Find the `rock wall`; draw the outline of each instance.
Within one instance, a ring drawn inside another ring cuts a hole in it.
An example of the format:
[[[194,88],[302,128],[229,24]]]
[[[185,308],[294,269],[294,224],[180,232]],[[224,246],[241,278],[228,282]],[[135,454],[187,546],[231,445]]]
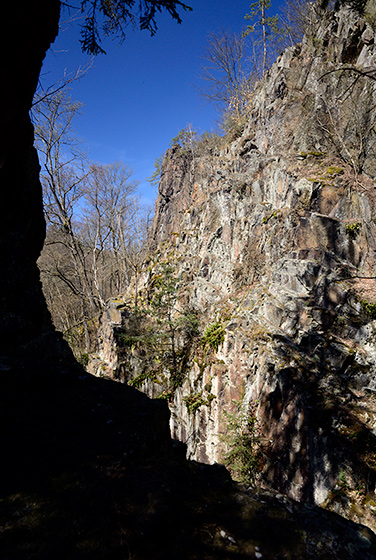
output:
[[[247,494],[234,487],[220,468],[187,463],[171,445],[167,428],[167,409],[124,386],[122,391],[112,383],[87,376],[68,361],[65,370],[56,363],[61,356],[57,336],[53,334],[40,287],[35,263],[43,242],[44,231],[37,157],[32,145],[32,129],[28,113],[44,54],[57,32],[60,1],[39,0],[2,6],[0,22],[4,83],[0,93],[0,213],[0,252],[2,261],[0,323],[1,335],[1,448],[5,459],[1,463],[0,489],[2,501],[0,546],[6,558],[104,557],[171,558],[217,558],[218,554],[248,558],[250,554],[270,559],[291,557],[292,550],[302,558],[316,558],[318,550],[324,557],[375,558],[375,536],[364,527],[344,522],[338,516],[313,510],[306,512],[304,506],[285,500],[282,496]],[[107,315],[107,335],[100,341],[104,348],[131,317],[117,301]],[[48,353],[55,357],[51,364],[41,363]],[[115,369],[119,366],[116,355],[112,364]],[[328,538],[322,543],[323,530]],[[277,536],[271,542],[270,533]]]
[[[156,263],[165,262],[172,266],[178,279],[179,309],[188,308],[199,314],[201,338],[210,324],[217,323],[224,326],[225,336],[217,348],[208,349],[198,342],[189,355],[184,376],[169,394],[172,436],[187,443],[189,456],[207,463],[222,461],[225,444],[219,435],[225,431],[225,413],[240,409],[256,419],[259,461],[258,484],[276,489],[297,500],[322,505],[375,528],[376,436],[376,330],[375,263],[376,249],[375,130],[375,81],[362,74],[375,67],[374,31],[368,23],[346,7],[335,13],[323,13],[300,44],[285,50],[255,90],[249,109],[249,118],[241,136],[218,151],[193,156],[176,147],[167,151],[162,170],[154,227],[155,251],[143,280],[145,300],[151,294]],[[130,332],[130,307],[123,307],[114,329],[103,319],[103,333],[92,371],[131,381],[139,376],[146,359],[135,347],[123,346],[108,368],[105,345],[116,334]],[[140,385],[151,396],[164,396],[160,381],[145,374]]]
[[[57,337],[52,332],[52,326],[41,289],[36,261],[43,246],[45,231],[42,201],[42,192],[39,180],[39,165],[36,151],[33,145],[33,128],[30,120],[29,113],[45,53],[57,35],[60,7],[59,0],[40,0],[23,4],[21,9],[18,3],[7,3],[1,9],[0,35],[2,58],[1,62],[3,85],[0,94],[0,250],[1,260],[0,297],[0,355],[28,351],[32,353],[43,347],[42,353],[50,351],[57,356],[59,343]]]

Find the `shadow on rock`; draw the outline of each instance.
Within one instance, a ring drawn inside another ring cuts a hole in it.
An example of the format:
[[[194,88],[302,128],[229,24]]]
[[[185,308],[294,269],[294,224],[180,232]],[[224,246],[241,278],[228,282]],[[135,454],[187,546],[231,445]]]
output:
[[[185,460],[184,446],[170,439],[167,407],[122,384],[89,376],[75,366],[66,371],[47,364],[9,365],[3,363],[1,375],[1,446],[3,459],[1,464],[0,545],[3,560],[98,559],[240,559],[254,557],[268,559],[307,558],[341,558],[370,560],[376,557],[376,538],[370,530],[315,507],[307,507],[277,494],[243,490],[233,483],[224,467],[217,465],[209,466]]]

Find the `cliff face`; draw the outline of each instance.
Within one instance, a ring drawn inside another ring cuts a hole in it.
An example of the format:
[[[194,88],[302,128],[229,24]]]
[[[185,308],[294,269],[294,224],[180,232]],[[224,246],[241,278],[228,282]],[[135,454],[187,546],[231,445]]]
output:
[[[240,410],[255,418],[258,447],[258,483],[275,489],[297,500],[319,504],[375,528],[376,436],[376,281],[375,277],[376,237],[375,81],[366,75],[376,62],[373,28],[347,7],[338,12],[320,19],[301,44],[285,50],[256,89],[249,110],[249,119],[241,136],[223,149],[204,154],[190,154],[178,147],[168,150],[163,165],[154,225],[155,253],[144,276],[143,297],[151,299],[160,262],[168,263],[176,275],[179,314],[186,308],[199,316],[201,343],[180,344],[185,353],[184,372],[168,392],[153,368],[134,339],[130,348],[129,337],[135,333],[132,313],[119,302],[116,321],[103,321],[102,337],[92,370],[133,382],[137,377],[139,386],[151,396],[165,396],[170,401],[172,436],[187,443],[189,456],[205,462],[221,462],[226,444],[219,436],[225,429],[225,412]],[[224,337],[211,346],[203,341],[212,324],[224,329]],[[105,347],[119,340],[119,334],[128,336],[128,343],[107,361]],[[165,378],[173,375],[167,367]]]
[[[41,0],[20,5],[8,3],[1,10],[0,24],[5,85],[0,92],[0,207],[1,301],[0,412],[2,460],[0,470],[0,546],[3,558],[22,559],[81,558],[172,558],[213,560],[222,557],[281,559],[296,554],[303,559],[317,558],[318,553],[324,558],[375,559],[375,538],[371,531],[332,514],[292,502],[281,495],[245,493],[232,484],[224,469],[187,462],[168,436],[168,408],[131,389],[85,375],[67,359],[64,370],[57,359],[62,356],[57,335],[53,333],[41,291],[35,262],[43,243],[44,225],[37,159],[32,143],[32,129],[28,113],[44,54],[57,32],[60,1]],[[112,302],[103,324],[102,349],[135,323],[134,315],[120,308],[122,302]],[[113,352],[111,368],[119,371],[119,352]],[[181,186],[188,185],[185,170]],[[181,166],[181,160],[175,153],[176,167]],[[48,354],[54,358],[52,362],[45,361]],[[186,383],[193,373],[187,371]],[[15,33],[9,36],[10,26]]]

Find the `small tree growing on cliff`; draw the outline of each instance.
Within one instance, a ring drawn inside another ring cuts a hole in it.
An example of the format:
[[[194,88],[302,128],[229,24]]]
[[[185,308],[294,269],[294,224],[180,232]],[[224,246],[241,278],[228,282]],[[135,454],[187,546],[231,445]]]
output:
[[[269,50],[274,58],[276,44],[286,32],[279,24],[278,15],[268,16],[267,12],[271,7],[271,0],[258,0],[250,5],[250,12],[245,15],[245,19],[251,22],[247,27],[243,35],[246,36],[252,34],[255,38],[254,42],[256,46],[260,46],[262,54],[261,59],[262,76],[264,75],[268,66],[271,61]]]
[[[241,411],[239,403],[232,401],[236,406],[235,412],[224,412],[224,418],[226,426],[224,432],[220,437],[221,442],[225,445],[226,450],[223,459],[225,465],[229,470],[235,480],[246,486],[253,485],[259,468],[258,447],[258,438],[256,434],[256,418],[247,412]]]
[[[183,380],[195,338],[198,342],[198,314],[178,303],[179,290],[182,286],[182,278],[176,275],[175,268],[171,262],[163,261],[150,265],[150,273],[146,296],[134,310],[134,317],[138,319],[133,326],[132,332],[118,335],[125,350],[125,361],[129,355],[129,348],[135,353],[140,365],[141,373],[131,380],[130,384],[137,387],[147,380],[152,381],[158,390],[158,397],[170,399]]]
[[[184,349],[184,343],[181,339],[191,339],[197,332],[197,317],[193,312],[178,305],[178,288],[182,281],[180,277],[176,276],[174,267],[169,262],[161,262],[152,277],[149,289],[149,311],[150,315],[156,323],[159,342],[163,357],[161,365],[170,372],[169,386],[176,387],[181,383],[183,374],[185,354]]]
[[[161,177],[163,160],[164,158],[164,154],[161,154],[161,155],[157,157],[154,163],[154,170],[153,172],[146,180],[154,187],[158,186]]]
[[[186,154],[192,157],[196,156],[196,151],[198,139],[199,138],[197,130],[196,131],[190,123],[185,128],[181,129],[176,136],[171,139],[170,143],[170,147],[179,146],[182,154]]]
[[[313,3],[306,0],[290,0],[285,2],[280,11],[279,16],[279,23],[284,31],[284,35],[281,39],[281,47],[284,48],[295,44],[301,42],[304,35],[318,18],[318,12],[322,9],[318,3]]]

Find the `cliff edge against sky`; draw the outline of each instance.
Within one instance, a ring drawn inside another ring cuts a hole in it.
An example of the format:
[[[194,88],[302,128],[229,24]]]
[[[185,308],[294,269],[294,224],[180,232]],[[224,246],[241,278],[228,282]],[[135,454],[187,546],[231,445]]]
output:
[[[375,497],[376,361],[375,324],[376,315],[375,280],[376,223],[375,158],[375,32],[370,22],[345,5],[338,12],[322,12],[301,43],[283,52],[253,93],[247,121],[239,137],[220,148],[205,149],[176,146],[167,151],[163,164],[153,231],[154,249],[140,296],[152,303],[162,284],[176,278],[176,308],[181,317],[188,310],[198,318],[200,336],[191,340],[184,329],[177,329],[175,367],[148,353],[144,324],[138,332],[130,308],[113,301],[110,321],[103,320],[102,340],[91,369],[131,382],[151,395],[167,399],[172,413],[171,428],[173,436],[187,443],[189,456],[208,463],[223,461],[226,445],[220,435],[226,430],[224,416],[238,410],[255,419],[258,463],[257,484],[274,489],[303,502],[319,504],[374,528]],[[204,340],[213,325],[223,330],[223,337],[211,348]]]

